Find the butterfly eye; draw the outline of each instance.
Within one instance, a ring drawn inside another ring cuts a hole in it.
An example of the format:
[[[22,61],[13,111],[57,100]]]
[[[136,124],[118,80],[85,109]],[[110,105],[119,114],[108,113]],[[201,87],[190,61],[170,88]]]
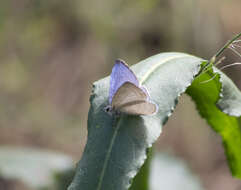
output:
[[[105,107],[104,110],[105,112],[110,113],[111,111],[112,110],[110,105],[109,105]]]

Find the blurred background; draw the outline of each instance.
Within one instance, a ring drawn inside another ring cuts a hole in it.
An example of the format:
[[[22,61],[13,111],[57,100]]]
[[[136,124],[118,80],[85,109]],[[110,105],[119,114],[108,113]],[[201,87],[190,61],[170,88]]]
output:
[[[132,1],[122,0],[113,1],[109,0],[104,1],[90,0],[86,1],[42,0],[14,0],[8,1],[1,1],[0,12],[0,151],[4,146],[4,150],[1,154],[7,156],[6,150],[27,148],[32,154],[34,150],[57,152],[69,157],[63,160],[68,166],[70,158],[75,164],[81,156],[86,140],[87,131],[86,127],[89,104],[89,98],[93,82],[110,74],[115,58],[121,58],[131,65],[157,53],[172,51],[184,52],[208,59],[228,40],[241,31],[241,1],[210,0],[136,0]],[[200,118],[190,98],[184,95],[180,99],[176,110],[164,128],[163,132],[155,146],[156,151],[163,152],[170,152],[173,157],[184,160],[192,174],[196,176],[203,189],[210,190],[232,190],[241,189],[241,181],[233,178],[228,169],[222,146],[221,138],[212,131],[205,121]],[[16,176],[6,175],[5,169],[0,165],[0,189],[33,189],[31,185],[25,183]],[[234,67],[224,70],[241,89],[241,67]],[[226,58],[224,64],[241,61],[240,57],[230,50],[226,50],[224,54]],[[17,159],[19,154],[11,156]],[[169,183],[175,183],[174,179]],[[4,162],[5,166],[9,162]]]

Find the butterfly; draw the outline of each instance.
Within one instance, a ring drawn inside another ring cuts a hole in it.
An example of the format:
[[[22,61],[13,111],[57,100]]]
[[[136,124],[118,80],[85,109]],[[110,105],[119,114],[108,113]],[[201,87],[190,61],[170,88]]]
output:
[[[140,85],[138,79],[132,71],[124,61],[118,59],[115,61],[115,65],[113,66],[110,78],[109,101],[109,105],[105,107],[105,111],[110,114],[114,114],[118,115],[121,113],[132,115],[151,115],[156,113],[158,109],[157,105],[150,101],[150,96],[146,88]]]

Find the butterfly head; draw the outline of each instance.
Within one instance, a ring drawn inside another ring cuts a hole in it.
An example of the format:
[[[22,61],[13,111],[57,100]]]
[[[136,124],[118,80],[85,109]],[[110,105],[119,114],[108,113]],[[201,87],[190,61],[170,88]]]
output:
[[[120,112],[114,109],[113,108],[111,105],[108,105],[104,107],[104,111],[110,115],[110,116],[115,115],[120,115]]]

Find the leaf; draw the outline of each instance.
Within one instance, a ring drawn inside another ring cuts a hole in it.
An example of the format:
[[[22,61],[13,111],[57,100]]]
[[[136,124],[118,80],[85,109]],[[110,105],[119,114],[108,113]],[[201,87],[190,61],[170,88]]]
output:
[[[78,164],[77,171],[74,179],[68,189],[73,190],[85,189],[92,190],[125,190],[129,188],[132,180],[146,159],[146,151],[151,146],[161,133],[161,129],[176,106],[178,97],[188,88],[187,92],[195,102],[202,117],[204,117],[214,130],[222,136],[225,149],[233,175],[240,177],[241,169],[241,135],[237,117],[227,115],[220,110],[221,109],[228,114],[238,116],[240,115],[240,92],[236,89],[233,95],[234,84],[222,73],[217,70],[214,72],[219,72],[218,76],[209,82],[202,84],[199,82],[207,80],[213,77],[214,73],[210,71],[197,77],[192,84],[194,78],[198,73],[201,67],[202,59],[190,55],[179,53],[163,53],[151,57],[137,64],[132,67],[141,83],[145,85],[149,91],[152,100],[158,104],[159,110],[155,116],[134,116],[122,115],[118,118],[114,118],[103,111],[104,108],[108,103],[109,77],[105,78],[94,83],[93,90],[90,100],[91,104],[88,119],[88,140],[82,158]],[[219,95],[221,91],[222,98],[219,101]],[[223,86],[219,83],[223,81]]]
[[[240,117],[241,115],[241,93],[240,91],[232,81],[232,80],[228,78],[225,74],[220,71],[216,69],[214,69],[214,72],[216,72],[220,74],[220,81],[222,85],[221,94],[221,98],[218,100],[217,105],[223,112],[228,114],[232,116]]]
[[[214,68],[214,72],[212,70],[196,78],[192,84],[187,90],[187,94],[189,94],[196,104],[198,110],[201,116],[206,119],[208,123],[222,138],[225,151],[229,164],[231,170],[233,175],[241,179],[241,134],[240,125],[237,117],[233,116],[240,116],[241,112],[241,106],[240,102],[241,94],[240,92],[230,79],[223,73],[215,68]],[[206,81],[213,77],[215,74],[215,72],[219,74],[211,81],[204,83],[200,82]]]
[[[74,177],[75,171],[73,168],[69,168],[71,169],[66,169],[66,171],[64,172],[55,172],[54,176],[55,182],[53,186],[54,187],[52,187],[48,189],[55,190],[66,190],[68,187],[73,177]]]
[[[92,190],[125,190],[129,188],[131,181],[145,161],[147,148],[151,147],[154,142],[159,136],[163,125],[171,114],[177,103],[177,99],[186,89],[191,83],[200,68],[201,59],[187,54],[179,53],[163,53],[151,57],[131,67],[142,84],[146,86],[150,93],[151,99],[157,103],[159,107],[158,113],[154,116],[133,116],[123,115],[119,118],[115,120],[109,115],[102,110],[108,103],[109,77],[105,78],[94,83],[93,90],[90,100],[91,104],[88,119],[88,140],[82,158],[78,164],[77,171],[73,181],[68,189],[73,190],[85,189]]]
[[[152,149],[148,149],[147,158],[145,162],[137,174],[134,178],[134,179],[129,190],[148,190],[149,188],[149,177],[151,164],[152,158]]]

